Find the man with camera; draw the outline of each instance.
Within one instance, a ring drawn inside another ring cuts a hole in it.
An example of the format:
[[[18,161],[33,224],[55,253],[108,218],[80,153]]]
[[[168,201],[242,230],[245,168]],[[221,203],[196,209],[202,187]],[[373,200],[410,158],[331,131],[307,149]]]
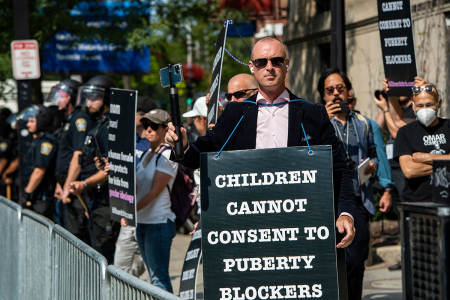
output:
[[[223,147],[223,151],[254,149],[274,148],[298,146],[307,146],[307,137],[311,145],[332,145],[333,151],[333,175],[335,192],[334,194],[338,212],[336,223],[339,233],[346,233],[345,237],[337,244],[337,248],[345,248],[352,242],[354,235],[353,220],[351,216],[354,212],[355,203],[349,169],[346,164],[333,128],[329,121],[326,111],[321,105],[315,105],[307,101],[291,101],[299,98],[286,89],[285,80],[289,65],[284,45],[278,39],[271,37],[266,37],[256,42],[252,52],[252,59],[249,63],[250,71],[254,74],[259,86],[258,92],[246,101],[229,103],[212,130],[207,131],[206,135],[198,138],[196,142],[188,143],[186,132],[182,127],[182,136],[178,137],[175,132],[175,128],[171,122],[166,137],[166,142],[172,146],[180,137],[185,150],[184,160],[177,161],[186,167],[196,169],[200,164],[200,153],[218,151]],[[233,141],[229,143],[225,142],[233,134]],[[302,135],[302,123],[307,136]]]
[[[372,184],[374,180],[378,163],[371,123],[367,118],[357,113],[350,111],[348,105],[349,91],[353,88],[350,81],[346,74],[339,69],[337,68],[325,71],[319,79],[317,89],[326,104],[325,105],[330,120],[334,127],[340,143],[340,147],[346,159],[347,164],[351,170],[353,185],[355,192],[357,205],[353,215],[356,232],[353,243],[346,250],[347,277],[348,287],[349,300],[361,299],[364,270],[364,262],[368,257],[370,237],[369,228],[369,219],[371,215],[375,215],[375,203]],[[370,179],[361,184],[359,178],[359,171],[363,171],[365,175],[373,174]],[[366,158],[370,158],[369,165],[364,170],[358,170],[358,165],[363,162]]]

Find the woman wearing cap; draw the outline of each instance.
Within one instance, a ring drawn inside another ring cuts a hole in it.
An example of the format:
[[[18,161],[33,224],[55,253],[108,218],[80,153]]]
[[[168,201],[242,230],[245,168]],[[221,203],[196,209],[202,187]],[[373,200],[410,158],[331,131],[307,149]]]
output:
[[[137,200],[137,223],[136,236],[140,251],[148,270],[152,284],[169,292],[173,293],[169,272],[170,252],[172,241],[176,234],[175,215],[171,209],[171,203],[169,189],[171,190],[178,170],[178,164],[169,160],[171,147],[164,143],[170,117],[166,111],[159,109],[154,109],[141,118],[141,122],[147,133],[147,138],[150,143],[150,149],[143,154],[136,170]],[[105,171],[109,172],[109,164],[105,165]],[[126,226],[126,220],[122,219],[122,226]],[[102,168],[98,163],[97,167]]]

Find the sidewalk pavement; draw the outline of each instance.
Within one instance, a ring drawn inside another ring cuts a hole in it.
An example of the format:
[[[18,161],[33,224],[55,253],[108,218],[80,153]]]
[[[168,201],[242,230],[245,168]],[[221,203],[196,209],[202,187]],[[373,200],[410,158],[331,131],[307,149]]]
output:
[[[387,267],[394,264],[394,262],[390,263],[380,263],[366,268],[363,286],[363,300],[369,300],[373,299],[380,300],[402,300],[402,277],[401,270],[393,271],[389,271]],[[171,252],[171,259],[169,268],[174,294],[178,296],[179,292],[180,280],[185,256],[191,239],[191,235],[177,234],[173,241]],[[197,279],[197,299],[203,299],[203,270],[201,264]]]

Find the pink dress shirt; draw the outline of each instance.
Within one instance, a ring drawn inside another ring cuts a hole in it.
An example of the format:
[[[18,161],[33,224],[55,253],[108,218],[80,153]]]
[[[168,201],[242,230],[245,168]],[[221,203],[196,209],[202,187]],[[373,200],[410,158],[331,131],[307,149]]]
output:
[[[284,103],[284,104],[273,106],[258,105],[257,127],[256,140],[256,149],[272,148],[287,147],[288,131],[289,105],[290,100],[289,98],[289,94],[286,90],[274,100],[273,104]],[[272,104],[265,99],[259,92],[256,99],[256,104]]]
[[[273,104],[284,103],[284,104],[273,106],[258,105],[256,144],[256,149],[272,148],[287,147],[289,116],[289,103],[290,101],[289,94],[286,90],[274,100]],[[265,99],[259,92],[256,99],[256,104],[272,104]],[[349,216],[353,221],[353,216],[346,212],[342,212],[339,216]]]

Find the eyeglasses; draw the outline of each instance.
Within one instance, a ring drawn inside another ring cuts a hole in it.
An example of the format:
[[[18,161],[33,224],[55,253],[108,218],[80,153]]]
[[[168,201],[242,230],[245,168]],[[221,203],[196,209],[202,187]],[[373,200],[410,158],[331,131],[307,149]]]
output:
[[[260,58],[258,59],[252,60],[252,61],[254,65],[257,69],[261,69],[266,67],[269,59],[267,58]],[[281,57],[271,57],[270,60],[273,67],[278,67],[276,68],[282,67],[286,59],[287,58]]]
[[[339,84],[335,86],[336,87],[330,86],[325,88],[325,92],[329,95],[331,95],[333,94],[335,89],[340,93],[344,92],[344,91],[346,87],[346,86],[342,84]]]
[[[231,100],[233,96],[237,99],[241,98],[246,97],[246,93],[249,91],[254,91],[258,89],[247,89],[245,90],[240,90],[233,93],[225,93],[225,96],[228,101],[232,101]]]
[[[160,124],[145,122],[143,122],[142,125],[145,131],[146,130],[147,130],[149,126],[153,131],[157,131],[160,126]]]
[[[433,90],[433,88],[436,89],[436,93],[437,92],[437,88],[432,84],[428,84],[430,85],[422,86],[415,86],[411,88],[414,95],[417,95],[421,93],[422,89],[426,91],[427,93],[431,93]]]

